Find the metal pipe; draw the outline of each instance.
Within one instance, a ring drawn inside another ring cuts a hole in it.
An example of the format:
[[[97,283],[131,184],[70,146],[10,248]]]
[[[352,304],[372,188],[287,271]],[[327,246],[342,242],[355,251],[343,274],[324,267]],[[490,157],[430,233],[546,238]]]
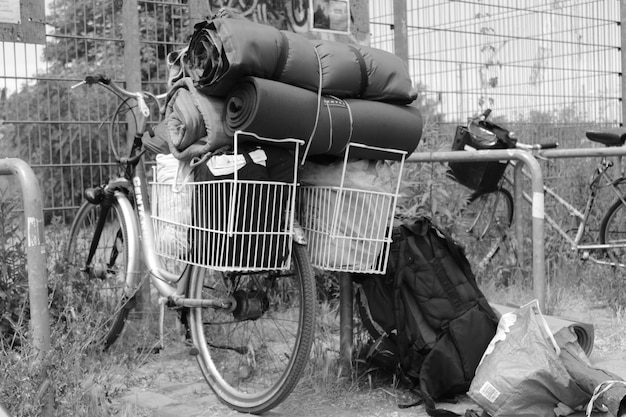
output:
[[[538,162],[530,152],[516,149],[509,149],[505,150],[483,150],[472,152],[449,151],[445,152],[418,152],[411,154],[405,162],[467,162],[513,160],[521,161],[525,164],[531,175],[532,199],[532,232],[533,248],[532,252],[533,260],[533,294],[538,299],[541,310],[545,310],[546,295],[544,241],[544,210],[543,187],[543,175]]]
[[[29,290],[31,337],[32,344],[37,353],[37,359],[42,358],[50,349],[50,322],[48,304],[48,278],[46,266],[46,255],[43,212],[43,206],[39,182],[32,169],[25,161],[15,158],[0,159],[0,175],[12,175],[17,178],[22,192],[25,220],[27,267]],[[40,390],[43,401],[42,416],[49,417],[53,415],[53,405],[54,401],[53,392],[48,389],[49,383],[47,368],[42,370],[44,382]],[[10,415],[0,404],[0,415]]]
[[[541,158],[542,157],[550,159],[567,158],[593,157],[612,156],[622,156],[626,155],[626,146],[622,146],[620,147],[585,148],[549,149],[540,151]]]
[[[339,275],[339,282],[340,316],[340,357],[347,368],[345,369],[350,369],[352,361],[353,339],[353,288],[352,277],[350,273],[342,272]]]
[[[32,344],[39,354],[45,354],[50,348],[50,328],[48,304],[48,295],[45,240],[44,232],[43,207],[39,183],[32,169],[25,161],[15,158],[0,159],[0,175],[13,175],[18,179],[22,192],[25,218],[27,256],[27,269],[29,285],[30,315],[30,321],[32,328]]]
[[[523,207],[524,199],[522,184],[523,173],[522,172],[524,164],[516,164],[514,171],[514,181],[513,185],[514,191],[514,215],[514,222],[516,242],[515,251],[516,249],[517,264],[522,265],[525,259],[524,244],[523,245],[524,237],[524,230],[522,210],[519,208]]]

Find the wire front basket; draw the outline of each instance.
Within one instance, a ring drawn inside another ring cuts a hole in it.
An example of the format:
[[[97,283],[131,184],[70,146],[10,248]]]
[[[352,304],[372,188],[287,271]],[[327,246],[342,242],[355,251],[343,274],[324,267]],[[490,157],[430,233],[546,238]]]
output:
[[[386,192],[350,188],[346,187],[346,175],[347,153],[343,166],[340,186],[304,185],[300,187],[299,204],[300,222],[306,236],[312,265],[326,270],[350,272],[383,274],[386,270],[390,247],[393,222],[405,155],[404,151],[385,149],[385,151],[401,153],[401,159],[394,188]],[[373,148],[365,145],[350,144],[354,146]]]
[[[295,172],[300,141],[294,141],[296,148],[294,159],[294,182],[282,182],[247,180],[237,178],[203,182],[192,182],[176,185],[171,183],[155,182],[152,188],[153,211],[152,216],[155,234],[155,252],[160,256],[218,270],[277,270],[289,268],[293,234],[296,180]]]

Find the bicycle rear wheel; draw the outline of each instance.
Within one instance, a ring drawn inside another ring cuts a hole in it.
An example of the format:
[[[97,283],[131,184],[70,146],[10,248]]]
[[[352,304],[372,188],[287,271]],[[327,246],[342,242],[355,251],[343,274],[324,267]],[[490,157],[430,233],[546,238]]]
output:
[[[610,206],[601,223],[600,230],[600,243],[605,244],[615,245],[615,247],[606,249],[606,253],[612,261],[618,264],[622,264],[626,263],[626,206],[622,200],[619,199]],[[626,199],[626,195],[621,198]]]
[[[197,267],[192,270],[188,297],[192,298],[237,300],[233,308],[191,308],[189,318],[192,339],[198,351],[197,360],[206,380],[219,399],[230,407],[241,412],[260,414],[277,406],[289,395],[299,380],[308,360],[314,335],[315,283],[307,251],[302,245],[294,244],[292,250],[292,270],[255,273],[223,273]]]
[[[507,229],[512,225],[514,205],[512,196],[509,191],[503,188],[488,193],[473,195],[469,200],[467,205],[462,211],[457,226],[457,239],[465,246],[467,255],[473,266],[482,269],[487,265],[500,250],[507,236]]]
[[[85,202],[79,209],[71,227],[69,239],[66,249],[66,259],[69,267],[80,272],[81,278],[70,283],[70,295],[76,298],[74,306],[78,314],[87,312],[95,317],[89,317],[88,323],[92,326],[90,330],[94,342],[106,349],[114,343],[122,331],[129,311],[133,304],[133,297],[128,295],[132,284],[129,272],[129,257],[132,253],[129,249],[129,238],[131,231],[120,204],[127,205],[127,213],[133,210],[127,199],[118,199],[109,210],[99,240],[95,243],[95,251],[91,262],[86,262],[96,231],[96,227],[101,210],[100,206]]]

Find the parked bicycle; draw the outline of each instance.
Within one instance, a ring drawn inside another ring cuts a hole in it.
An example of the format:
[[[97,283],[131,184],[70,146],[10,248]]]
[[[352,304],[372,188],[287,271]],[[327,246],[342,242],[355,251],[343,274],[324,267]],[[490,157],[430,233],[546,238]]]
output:
[[[571,250],[594,262],[616,266],[625,266],[624,257],[626,253],[626,196],[620,187],[626,180],[621,165],[621,157],[617,157],[618,175],[611,174],[615,163],[604,155],[595,168],[589,183],[589,188],[584,207],[580,209],[563,197],[553,188],[544,185],[544,196],[550,197],[579,222],[572,233],[572,228],[568,228],[548,213],[543,214],[546,223],[569,243]],[[467,209],[463,211],[463,223],[466,231],[471,240],[471,250],[476,256],[478,265],[486,265],[501,248],[511,234],[508,229],[512,222],[514,206],[514,201],[511,192],[504,186],[514,184],[510,175],[505,173],[506,166],[517,163],[503,161],[499,170],[489,177],[490,185],[485,187],[476,186]],[[489,115],[489,111],[468,121],[467,131],[472,135],[471,140],[477,145],[474,149],[491,149],[507,147],[533,151],[556,148],[557,143],[531,145],[518,142],[511,133],[505,130],[507,137],[513,140],[504,143],[486,126],[485,121]],[[604,189],[611,190],[616,197],[601,217],[599,232],[596,239],[590,237],[590,220],[599,192]],[[608,146],[623,146],[626,141],[626,129],[619,128],[602,131],[586,131],[586,139]],[[458,179],[463,174],[461,165],[453,165],[457,171],[454,178]],[[523,192],[524,199],[532,205],[532,197]]]
[[[281,201],[258,198],[243,216],[258,216],[262,208],[288,206],[279,225],[272,229],[241,230],[239,220],[231,215],[216,228],[213,222],[192,219],[182,223],[166,218],[165,212],[172,184],[153,182],[150,198],[144,158],[145,152],[142,140],[149,132],[150,103],[158,105],[156,97],[148,92],[129,92],[105,76],[86,76],[82,84],[104,86],[122,100],[110,122],[109,140],[119,165],[118,175],[84,192],[86,200],[79,209],[72,225],[67,252],[68,263],[81,271],[84,285],[92,290],[93,297],[87,300],[106,318],[98,328],[95,340],[106,349],[120,336],[129,312],[134,307],[138,289],[146,275],[160,295],[160,305],[178,310],[194,344],[191,349],[207,382],[220,400],[235,410],[258,414],[268,411],[282,402],[295,387],[309,359],[314,333],[315,281],[307,250],[295,234],[294,207],[298,153],[301,141],[294,140],[294,181],[290,183],[247,181],[238,179],[201,183],[191,182],[183,186],[187,194],[185,210],[225,219],[218,209],[239,207],[237,197],[252,189],[258,191],[257,196],[274,196]],[[128,156],[120,156],[113,145],[114,125],[128,109],[136,122],[136,131]],[[255,242],[271,242],[244,258],[219,256],[247,236]],[[289,255],[268,265],[268,255],[278,247],[287,248]],[[240,137],[263,140],[238,131],[234,140],[235,154]],[[176,248],[176,255],[154,249],[159,244]],[[173,236],[182,237],[183,242],[171,242]],[[180,199],[181,194],[170,195],[173,199]],[[243,213],[236,209],[230,213]]]

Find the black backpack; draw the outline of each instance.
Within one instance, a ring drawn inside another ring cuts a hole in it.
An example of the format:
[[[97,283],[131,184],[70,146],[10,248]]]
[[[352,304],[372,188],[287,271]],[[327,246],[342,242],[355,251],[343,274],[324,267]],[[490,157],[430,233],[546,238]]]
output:
[[[427,218],[419,218],[412,223],[394,227],[388,267],[385,275],[363,275],[355,279],[358,289],[356,298],[361,320],[373,340],[367,355],[368,359],[375,364],[392,370],[420,394],[429,415],[457,415],[449,411],[436,408],[435,401],[466,393],[485,350],[495,334],[498,320],[497,316],[478,287],[463,248]]]

